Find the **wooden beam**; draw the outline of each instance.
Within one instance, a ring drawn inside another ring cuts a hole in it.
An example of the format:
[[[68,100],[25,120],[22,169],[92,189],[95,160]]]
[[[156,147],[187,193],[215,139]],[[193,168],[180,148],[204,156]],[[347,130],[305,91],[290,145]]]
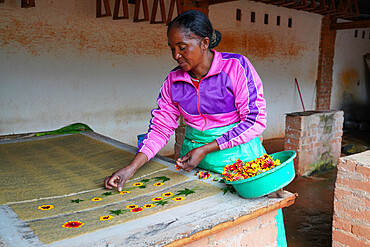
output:
[[[0,0],[0,3],[4,3],[4,0]]]
[[[347,22],[337,23],[333,23],[330,25],[330,29],[333,30],[353,29],[360,28],[370,28],[370,20],[360,20],[358,21]]]

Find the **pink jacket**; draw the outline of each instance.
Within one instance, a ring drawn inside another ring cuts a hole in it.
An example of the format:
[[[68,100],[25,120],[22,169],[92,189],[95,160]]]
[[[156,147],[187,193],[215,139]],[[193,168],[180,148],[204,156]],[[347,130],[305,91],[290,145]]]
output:
[[[219,146],[220,150],[233,147],[248,142],[262,133],[266,126],[266,104],[263,95],[263,89],[261,79],[248,59],[242,55],[229,53],[222,53],[214,51],[214,59],[207,75],[201,79],[198,90],[193,84],[188,73],[184,71],[179,67],[172,70],[164,81],[157,100],[158,108],[153,110],[148,132],[139,146],[138,152],[146,154],[149,160],[155,156],[158,151],[166,145],[170,137],[178,126],[178,120],[181,114],[183,115],[186,123],[190,126],[199,130],[207,130],[212,128],[221,127],[234,123],[239,122],[239,124],[218,138],[216,140]]]

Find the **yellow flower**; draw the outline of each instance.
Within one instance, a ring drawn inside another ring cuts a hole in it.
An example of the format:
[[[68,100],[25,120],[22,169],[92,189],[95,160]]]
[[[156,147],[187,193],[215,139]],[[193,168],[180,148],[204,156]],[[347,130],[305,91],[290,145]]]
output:
[[[52,205],[41,205],[43,206],[38,206],[38,209],[41,210],[50,210],[54,208],[54,206]]]
[[[172,198],[172,200],[177,201],[181,201],[185,199],[185,197],[174,197],[176,198]]]
[[[163,200],[163,197],[156,197],[151,199],[153,200],[151,201],[159,201]]]
[[[143,183],[139,182],[135,183],[132,185],[138,187],[143,185]]]
[[[126,206],[126,208],[130,209],[137,208],[138,208],[138,205],[131,204],[131,205]]]
[[[158,182],[152,185],[156,186],[161,186],[165,183],[160,182]]]
[[[120,194],[122,195],[127,194],[132,192],[129,191],[121,191]]]
[[[151,208],[156,206],[153,204],[146,204],[142,207],[147,208]]]
[[[99,219],[101,221],[110,220],[114,217],[110,215],[106,215],[108,216],[100,216]]]
[[[163,193],[162,196],[167,197],[169,197],[173,195],[173,193],[171,192],[165,192],[167,193]]]
[[[103,199],[99,197],[95,197],[90,200],[95,201],[101,201]]]

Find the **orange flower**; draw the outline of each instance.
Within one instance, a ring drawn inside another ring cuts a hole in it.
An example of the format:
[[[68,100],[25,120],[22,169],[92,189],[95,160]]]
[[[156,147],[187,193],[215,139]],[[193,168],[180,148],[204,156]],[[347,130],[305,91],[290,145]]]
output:
[[[95,201],[101,201],[103,199],[99,197],[95,197],[90,200]]]
[[[126,208],[131,209],[138,208],[138,205],[131,204],[131,205],[126,206]]]
[[[153,204],[146,204],[142,207],[147,208],[151,208],[156,206]]]
[[[143,185],[143,183],[139,182],[135,183],[132,185],[138,187]]]

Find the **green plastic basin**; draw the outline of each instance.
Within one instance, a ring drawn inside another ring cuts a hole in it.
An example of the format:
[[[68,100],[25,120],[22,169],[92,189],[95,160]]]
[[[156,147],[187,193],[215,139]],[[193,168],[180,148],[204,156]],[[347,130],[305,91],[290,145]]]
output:
[[[269,194],[282,188],[289,184],[295,177],[295,173],[293,160],[296,156],[296,152],[291,150],[271,154],[272,159],[279,159],[281,163],[279,166],[250,178],[236,181],[225,181],[226,184],[232,185],[241,197],[246,198],[254,198],[263,196]]]

